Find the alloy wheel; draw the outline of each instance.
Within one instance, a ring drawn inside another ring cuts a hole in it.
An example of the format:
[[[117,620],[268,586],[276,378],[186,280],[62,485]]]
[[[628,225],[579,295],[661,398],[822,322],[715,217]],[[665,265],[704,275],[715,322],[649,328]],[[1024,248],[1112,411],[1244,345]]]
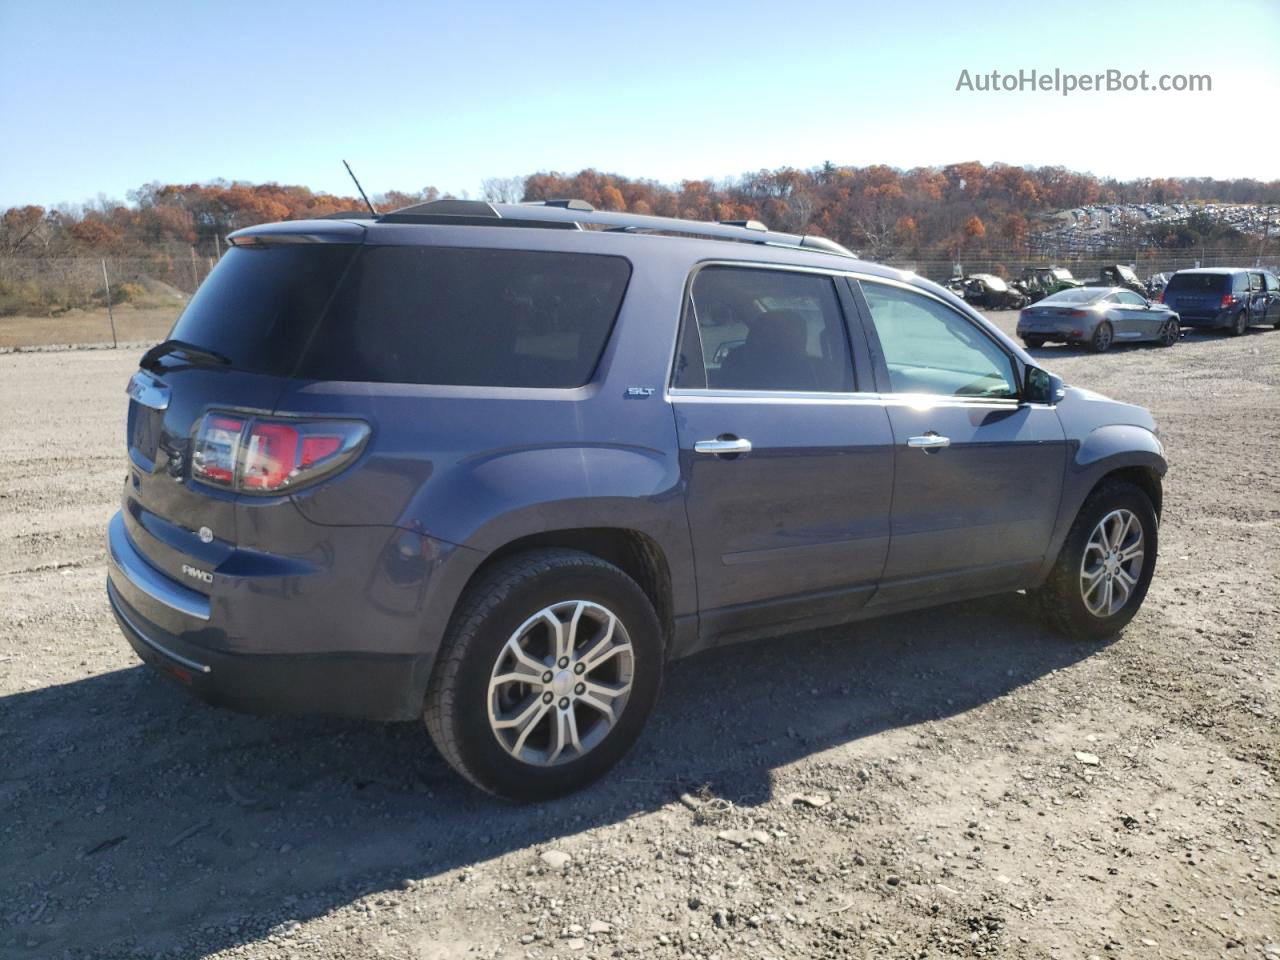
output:
[[[1141,576],[1145,554],[1142,523],[1136,514],[1127,509],[1117,509],[1106,514],[1095,527],[1086,545],[1080,567],[1080,589],[1085,606],[1094,617],[1104,618],[1112,616],[1121,610],[1133,595]]]
[[[487,693],[489,726],[504,750],[522,762],[543,767],[570,762],[588,753],[604,739],[622,715],[631,692],[635,666],[634,650],[625,627],[616,614],[596,602],[572,600],[547,606],[526,620],[513,632],[499,654],[492,671]]]
[[[1175,320],[1170,320],[1165,326],[1162,332],[1161,339],[1162,344],[1166,346],[1174,346],[1180,338],[1181,334],[1179,322]]]
[[[1096,330],[1093,339],[1093,347],[1096,352],[1104,352],[1110,347],[1113,337],[1113,333],[1110,324],[1104,321]]]

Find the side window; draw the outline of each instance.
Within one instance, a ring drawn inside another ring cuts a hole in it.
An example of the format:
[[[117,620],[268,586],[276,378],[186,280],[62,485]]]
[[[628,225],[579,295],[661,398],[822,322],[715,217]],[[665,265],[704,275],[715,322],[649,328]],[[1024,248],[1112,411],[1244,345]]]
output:
[[[863,281],[861,286],[870,308],[872,322],[883,352],[893,392],[988,398],[1016,398],[1018,394],[1012,358],[967,318],[930,297],[898,287]]]
[[[1233,274],[1233,286],[1232,288],[1234,292],[1243,292],[1248,290],[1248,278],[1246,274]]]
[[[1131,291],[1119,291],[1116,295],[1118,302],[1124,305],[1135,306],[1140,307],[1146,304],[1145,299]]]
[[[1280,278],[1268,273],[1264,275],[1267,292],[1275,292],[1280,291]]]
[[[1250,290],[1255,292],[1263,290],[1263,278],[1261,273],[1252,273],[1249,275],[1250,283]]]
[[[745,391],[848,392],[854,388],[851,358],[841,310],[831,277],[767,269],[709,266],[696,273],[687,303],[673,386]]]

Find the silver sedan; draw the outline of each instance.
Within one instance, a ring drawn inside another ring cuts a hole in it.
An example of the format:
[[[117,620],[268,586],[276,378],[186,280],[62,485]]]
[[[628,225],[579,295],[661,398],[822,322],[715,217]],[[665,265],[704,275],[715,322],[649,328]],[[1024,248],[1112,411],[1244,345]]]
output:
[[[1017,325],[1017,334],[1030,349],[1052,341],[1086,345],[1095,352],[1106,352],[1114,343],[1148,341],[1172,347],[1182,337],[1178,314],[1165,305],[1150,301],[1133,291],[1122,287],[1083,287],[1059,291],[1022,310]]]

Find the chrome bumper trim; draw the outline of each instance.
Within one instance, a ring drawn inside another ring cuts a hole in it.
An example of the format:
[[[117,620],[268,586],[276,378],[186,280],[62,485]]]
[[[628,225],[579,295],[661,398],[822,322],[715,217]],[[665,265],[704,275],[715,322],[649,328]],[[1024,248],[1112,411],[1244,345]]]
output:
[[[189,669],[204,674],[211,674],[211,667],[181,655],[169,649],[148,636],[121,607],[121,603],[117,600],[116,589],[108,580],[108,596],[114,612],[138,637],[145,644],[156,652]]]
[[[108,524],[108,550],[110,566],[136,588],[147,596],[172,609],[191,617],[206,621],[211,617],[208,597],[174,583],[166,576],[153,568],[129,541],[121,514],[117,513]]]

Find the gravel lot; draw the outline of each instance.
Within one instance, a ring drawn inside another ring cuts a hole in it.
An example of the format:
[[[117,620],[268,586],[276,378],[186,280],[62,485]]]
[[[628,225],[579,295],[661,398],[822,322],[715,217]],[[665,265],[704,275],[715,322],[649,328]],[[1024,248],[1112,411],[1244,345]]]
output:
[[[1280,333],[1258,329],[1240,340],[1196,335],[1173,349],[1126,348],[1098,357],[1054,347],[1037,352],[1069,381],[1153,408],[1170,458],[1159,569],[1142,613],[1121,638],[1097,649],[1046,634],[1018,594],[721,651],[675,665],[647,735],[609,779],[580,795],[539,807],[512,807],[467,789],[432,751],[421,726],[244,717],[204,707],[137,665],[105,605],[103,534],[123,477],[124,386],[137,352],[88,351],[0,354],[0,955],[16,957],[692,957],[1280,957],[1277,588],[1280,553]]]

